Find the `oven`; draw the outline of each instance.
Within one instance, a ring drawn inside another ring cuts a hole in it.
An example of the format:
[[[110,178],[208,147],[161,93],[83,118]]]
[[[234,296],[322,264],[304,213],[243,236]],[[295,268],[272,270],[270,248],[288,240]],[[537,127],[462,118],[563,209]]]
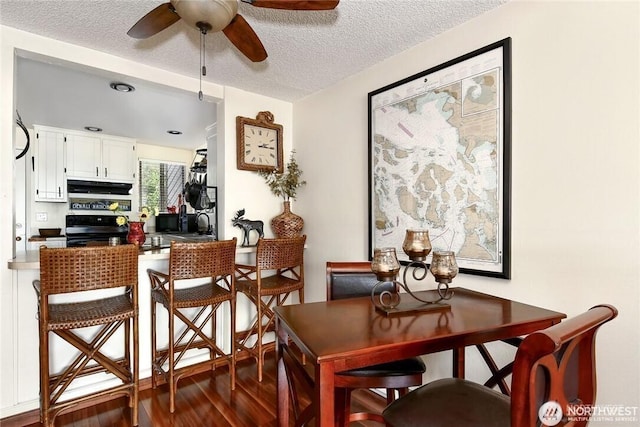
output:
[[[110,237],[118,237],[122,244],[127,243],[126,239],[127,235],[127,226],[118,226],[116,222],[117,215],[67,215],[65,219],[65,232],[67,239],[67,247],[78,247],[82,246],[108,244]]]

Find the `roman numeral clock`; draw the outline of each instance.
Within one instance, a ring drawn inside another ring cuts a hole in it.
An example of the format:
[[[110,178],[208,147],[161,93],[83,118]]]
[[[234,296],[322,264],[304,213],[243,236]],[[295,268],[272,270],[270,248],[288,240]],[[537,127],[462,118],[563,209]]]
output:
[[[240,170],[257,171],[272,171],[283,172],[283,156],[282,125],[274,123],[274,117],[272,113],[268,111],[258,112],[256,119],[237,116],[236,121],[237,153],[237,167]]]

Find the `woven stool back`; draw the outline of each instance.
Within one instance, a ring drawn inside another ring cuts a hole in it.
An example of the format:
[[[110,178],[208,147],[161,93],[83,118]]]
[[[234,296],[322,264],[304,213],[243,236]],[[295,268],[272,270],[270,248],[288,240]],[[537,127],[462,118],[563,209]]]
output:
[[[256,257],[257,263],[257,267],[262,270],[274,270],[298,266],[303,263],[304,246],[306,239],[306,235],[291,238],[271,239],[259,239],[257,245],[257,253]]]
[[[234,273],[236,246],[236,239],[225,241],[218,241],[195,243],[185,243],[171,242],[170,261],[169,274],[172,280],[187,279],[233,275]]]
[[[49,295],[127,286],[137,283],[138,277],[138,248],[134,245],[120,245],[116,246],[102,246],[75,248],[48,248],[44,246],[40,248],[40,292],[44,295]]]

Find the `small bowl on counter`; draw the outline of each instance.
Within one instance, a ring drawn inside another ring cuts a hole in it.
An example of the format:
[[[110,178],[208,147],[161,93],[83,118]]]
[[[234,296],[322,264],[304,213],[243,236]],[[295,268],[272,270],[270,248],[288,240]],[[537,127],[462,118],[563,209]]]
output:
[[[42,237],[56,237],[60,236],[61,230],[61,228],[39,228],[39,236]]]

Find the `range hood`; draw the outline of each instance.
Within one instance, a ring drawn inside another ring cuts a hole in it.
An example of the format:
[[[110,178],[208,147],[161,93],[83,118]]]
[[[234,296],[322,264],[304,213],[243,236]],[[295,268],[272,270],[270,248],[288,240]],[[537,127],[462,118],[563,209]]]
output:
[[[92,194],[111,195],[130,195],[132,191],[133,185],[129,183],[106,182],[98,181],[68,180],[67,183],[67,187],[68,193]]]

